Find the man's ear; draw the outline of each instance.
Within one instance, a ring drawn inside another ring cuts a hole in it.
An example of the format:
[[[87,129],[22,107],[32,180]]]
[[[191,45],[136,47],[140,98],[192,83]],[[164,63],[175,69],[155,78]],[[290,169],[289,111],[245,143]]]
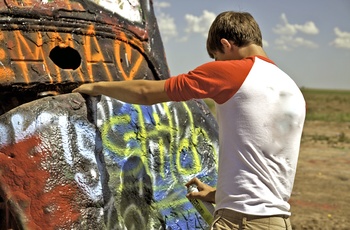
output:
[[[232,44],[227,40],[228,39],[222,38],[220,41],[223,46],[224,50],[230,50],[232,48]]]

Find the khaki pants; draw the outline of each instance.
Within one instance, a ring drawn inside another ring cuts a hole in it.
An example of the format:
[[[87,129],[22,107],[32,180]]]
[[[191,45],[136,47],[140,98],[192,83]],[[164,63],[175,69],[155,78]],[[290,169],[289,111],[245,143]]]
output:
[[[260,216],[248,215],[236,212],[232,210],[222,209],[215,212],[214,220],[211,227],[211,230],[292,230],[290,221],[289,216],[280,215],[276,216]]]

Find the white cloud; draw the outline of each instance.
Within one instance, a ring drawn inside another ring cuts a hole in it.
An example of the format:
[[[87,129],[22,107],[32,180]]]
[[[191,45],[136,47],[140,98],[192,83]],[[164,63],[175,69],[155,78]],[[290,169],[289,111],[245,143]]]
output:
[[[336,37],[331,44],[333,46],[337,48],[343,48],[350,49],[350,32],[346,32],[342,31],[337,27],[335,29],[334,27],[334,32],[336,36]]]
[[[154,1],[153,4],[157,17],[157,21],[161,36],[162,36],[162,42],[166,42],[170,39],[171,39],[178,36],[177,28],[174,18],[169,15],[162,12],[162,9],[171,7],[171,5],[169,2],[159,1]]]
[[[282,13],[281,18],[282,24],[277,24],[275,28],[273,28],[274,33],[278,34],[280,37],[276,39],[275,43],[278,49],[287,50],[291,50],[294,48],[301,47],[312,48],[316,48],[319,46],[315,42],[305,39],[297,35],[300,33],[310,35],[315,35],[319,33],[319,29],[318,29],[313,21],[309,21],[301,25],[297,24],[289,24],[286,14]]]
[[[178,34],[176,25],[174,21],[174,18],[164,13],[160,13],[157,18],[158,25],[162,38],[163,42],[167,42],[168,40],[177,36]]]
[[[153,4],[154,8],[160,9],[163,8],[167,8],[171,6],[172,5],[168,2],[162,2],[154,1]]]
[[[269,47],[269,43],[265,40],[264,39],[262,40],[263,46],[264,48]]]
[[[276,48],[283,50],[289,51],[294,49],[295,48],[299,47],[312,48],[317,48],[318,46],[317,44],[309,40],[307,40],[301,37],[287,36],[281,36],[275,40]]]
[[[296,29],[306,34],[315,35],[319,33],[319,30],[318,29],[314,23],[314,22],[309,21],[311,22],[307,22],[303,25],[295,25]]]
[[[216,16],[217,15],[213,13],[206,10],[204,10],[202,15],[198,17],[190,14],[186,14],[185,17],[186,22],[187,20],[187,26],[185,30],[185,32],[189,33],[189,34],[193,33],[197,33],[202,35],[207,38],[207,34],[211,24],[214,20]]]
[[[180,38],[179,33],[175,20],[175,18],[161,11],[172,6],[169,2],[159,1],[154,1],[154,7],[157,17],[158,26],[162,37],[163,42],[167,42],[171,39],[175,39],[175,41],[180,42],[184,42],[188,41],[189,37],[195,34],[199,34],[206,38],[209,29],[211,24],[214,20],[217,14],[204,10],[201,16],[197,16],[190,14],[186,14],[184,17],[186,24],[185,30],[181,31],[181,36]]]
[[[275,27],[277,28],[273,28],[273,30],[276,34],[285,35],[293,35],[297,33],[296,29],[293,25],[289,24],[285,14],[283,13],[281,16],[281,18],[283,25],[279,24]]]
[[[276,34],[285,35],[294,35],[298,33],[296,32],[302,32],[302,33],[314,35],[319,33],[319,31],[314,22],[310,21],[302,25],[296,24],[290,24],[285,14],[283,12],[281,16],[282,24],[278,24],[273,30]]]

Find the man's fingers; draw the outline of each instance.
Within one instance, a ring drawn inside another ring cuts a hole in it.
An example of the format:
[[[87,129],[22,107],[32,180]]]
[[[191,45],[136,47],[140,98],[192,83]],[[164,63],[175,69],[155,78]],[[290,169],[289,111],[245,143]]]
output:
[[[195,178],[197,177],[193,178],[184,185],[187,187],[188,187],[193,184],[194,184],[198,187],[200,185],[201,181],[197,178]]]

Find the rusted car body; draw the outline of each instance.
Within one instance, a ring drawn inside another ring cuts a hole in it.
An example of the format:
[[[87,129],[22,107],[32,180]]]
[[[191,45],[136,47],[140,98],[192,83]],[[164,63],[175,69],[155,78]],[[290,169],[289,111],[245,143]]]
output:
[[[0,229],[205,229],[207,225],[186,198],[185,182],[195,176],[214,186],[216,181],[216,159],[218,140],[216,121],[203,101],[196,100],[180,103],[171,102],[147,106],[127,104],[105,96],[90,97],[70,92],[79,85],[87,82],[147,79],[156,80],[169,78],[169,72],[159,31],[153,9],[153,1],[139,0],[75,0],[0,0]]]

